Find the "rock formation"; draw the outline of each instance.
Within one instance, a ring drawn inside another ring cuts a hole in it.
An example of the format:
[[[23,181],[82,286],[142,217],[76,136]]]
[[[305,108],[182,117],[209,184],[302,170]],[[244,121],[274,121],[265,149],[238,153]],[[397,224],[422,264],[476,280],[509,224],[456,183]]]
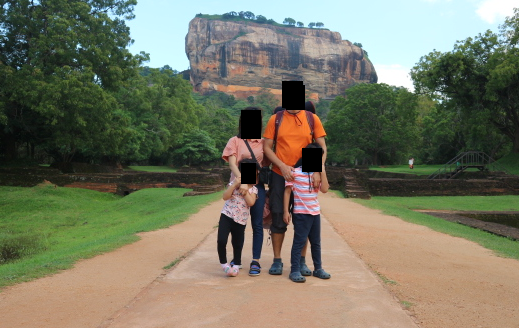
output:
[[[262,88],[269,88],[273,94],[281,94],[281,80],[303,80],[307,90],[317,97],[329,98],[343,93],[345,89],[357,83],[377,83],[377,76],[373,65],[364,54],[362,49],[354,45],[350,41],[342,40],[340,33],[321,29],[282,27],[251,22],[213,20],[202,18],[194,18],[189,25],[189,31],[186,37],[186,53],[190,62],[190,80],[196,92],[207,93],[213,91],[222,91],[242,98],[258,92]]]

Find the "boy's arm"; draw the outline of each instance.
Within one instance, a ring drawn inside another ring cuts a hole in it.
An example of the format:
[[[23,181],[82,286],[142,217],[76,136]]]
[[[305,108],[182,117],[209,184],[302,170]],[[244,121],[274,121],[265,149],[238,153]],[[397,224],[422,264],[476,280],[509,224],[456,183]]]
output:
[[[329,183],[327,177],[327,175],[325,169],[325,165],[322,166],[321,179],[321,189],[320,187],[321,192],[326,193],[329,189]]]
[[[291,190],[291,186],[286,186],[285,188],[283,200],[283,208],[284,210],[283,215],[283,219],[286,224],[289,224],[290,222],[290,218],[289,207]]]
[[[252,207],[255,203],[257,198],[257,194],[253,193],[251,193],[247,191],[246,195],[244,197],[246,202],[249,207]]]

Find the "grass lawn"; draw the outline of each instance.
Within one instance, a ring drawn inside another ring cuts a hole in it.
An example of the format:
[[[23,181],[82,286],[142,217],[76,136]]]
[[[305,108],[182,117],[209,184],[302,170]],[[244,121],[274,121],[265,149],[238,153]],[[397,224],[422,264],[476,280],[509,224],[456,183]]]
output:
[[[129,166],[130,170],[136,171],[153,172],[177,172],[177,170],[171,167],[167,166]]]
[[[0,187],[0,287],[34,279],[64,269],[70,268],[77,260],[92,257],[138,240],[136,233],[164,228],[181,222],[207,204],[221,197],[221,193],[190,197],[181,197],[187,190],[182,188],[154,189],[144,189],[124,197],[82,189],[47,186],[37,186],[32,188],[12,187]],[[21,258],[9,260],[14,255],[18,254]]]
[[[435,172],[444,166],[444,164],[426,165],[414,165],[414,169],[409,169],[409,167],[406,163],[406,165],[395,165],[377,166],[373,166],[369,167],[370,170],[374,170],[395,173],[402,173],[420,175],[429,175]],[[496,161],[498,163],[502,165],[512,174],[519,175],[519,154],[511,153]],[[477,169],[469,169],[468,172],[472,171],[477,172]]]
[[[369,169],[372,170],[395,173],[401,173],[419,175],[429,175],[433,173],[444,165],[439,164],[437,165],[414,165],[414,169],[409,169],[409,165],[397,165],[375,166],[370,166]]]
[[[368,207],[381,210],[385,214],[396,216],[408,222],[423,225],[440,232],[473,241],[495,252],[501,256],[513,258],[519,260],[519,241],[515,241],[476,229],[417,212],[412,209],[464,210],[485,211],[519,211],[519,196],[515,195],[506,195],[504,196],[459,196],[455,197],[449,196],[423,197],[374,197],[370,200],[353,199],[355,202]]]

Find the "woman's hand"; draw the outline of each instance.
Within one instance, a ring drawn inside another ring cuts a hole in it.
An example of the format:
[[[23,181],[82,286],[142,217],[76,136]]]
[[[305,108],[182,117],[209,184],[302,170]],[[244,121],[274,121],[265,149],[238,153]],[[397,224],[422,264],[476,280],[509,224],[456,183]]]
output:
[[[240,184],[241,186],[241,177],[236,177],[233,183],[233,185],[235,188],[239,186]]]
[[[294,168],[285,164],[283,164],[280,168],[282,175],[286,181],[293,181],[294,179],[292,172],[294,169]]]

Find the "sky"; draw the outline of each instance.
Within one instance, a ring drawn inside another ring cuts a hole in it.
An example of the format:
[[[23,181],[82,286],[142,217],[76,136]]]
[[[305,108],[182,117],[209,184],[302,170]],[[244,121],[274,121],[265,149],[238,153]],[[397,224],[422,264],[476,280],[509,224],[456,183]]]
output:
[[[185,39],[190,21],[197,14],[221,14],[232,11],[250,11],[281,23],[285,18],[290,17],[307,25],[311,22],[323,22],[325,28],[341,33],[342,39],[362,44],[374,66],[378,76],[378,82],[407,88],[413,90],[409,71],[422,57],[434,50],[444,52],[451,51],[456,41],[476,36],[488,30],[498,31],[506,16],[513,16],[513,7],[519,7],[519,0],[373,0],[369,1],[325,0],[312,1],[306,0],[263,0],[259,1],[213,0],[180,1],[174,0],[139,0],[134,11],[136,18],[127,22],[134,42],[130,47],[130,51],[135,54],[143,51],[150,54],[150,61],[144,65],[152,67],[160,67],[167,65],[179,71],[189,69],[189,62],[185,53]]]

